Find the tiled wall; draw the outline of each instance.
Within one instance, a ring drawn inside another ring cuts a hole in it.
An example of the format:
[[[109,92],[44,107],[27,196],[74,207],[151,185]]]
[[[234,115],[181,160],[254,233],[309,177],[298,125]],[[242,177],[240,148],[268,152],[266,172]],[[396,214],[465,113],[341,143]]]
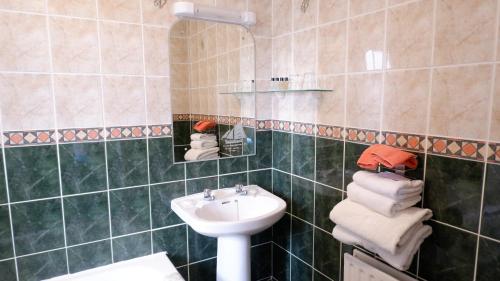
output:
[[[271,149],[271,132],[262,132],[261,140],[268,140],[262,155],[225,160],[173,165],[172,151],[168,40],[169,28],[174,20],[169,14],[169,7],[157,9],[150,0],[24,1],[9,0],[0,2],[0,114],[2,146],[0,160],[0,280],[37,280],[74,272],[160,251],[167,251],[171,260],[187,280],[214,280],[216,247],[215,239],[204,237],[189,229],[168,207],[171,198],[200,191],[204,188],[226,187],[239,183],[257,183],[269,189],[271,185],[270,157],[266,159],[265,149]],[[253,239],[252,258],[257,265],[252,275],[255,280],[271,276],[271,239],[269,232]],[[227,1],[223,5],[246,9],[246,1]]]
[[[314,72],[319,76],[321,86],[335,91],[322,94],[273,95],[273,190],[290,202],[289,213],[274,229],[273,276],[279,280],[341,280],[341,252],[352,250],[330,236],[333,225],[327,218],[332,206],[346,195],[344,188],[351,180],[357,158],[363,149],[371,143],[385,143],[418,153],[420,162],[419,170],[410,172],[409,176],[426,180],[422,206],[434,210],[433,234],[424,244],[408,273],[423,280],[495,280],[500,278],[499,256],[500,252],[498,187],[500,182],[498,103],[500,96],[497,66],[499,1],[416,0],[406,1],[311,0],[306,13],[301,12],[301,0],[272,0],[266,4],[273,7],[271,25],[272,48],[266,52],[272,57],[272,75],[277,76]]]

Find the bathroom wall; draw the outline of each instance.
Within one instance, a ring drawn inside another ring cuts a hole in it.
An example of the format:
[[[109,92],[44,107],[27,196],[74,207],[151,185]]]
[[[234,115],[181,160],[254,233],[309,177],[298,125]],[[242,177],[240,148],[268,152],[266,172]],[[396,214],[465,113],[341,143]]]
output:
[[[353,250],[330,237],[333,225],[328,219],[328,214],[334,204],[345,197],[345,188],[357,168],[355,163],[362,150],[372,143],[384,143],[417,153],[420,161],[418,170],[409,172],[408,176],[426,180],[422,206],[434,210],[434,217],[430,222],[434,232],[424,243],[408,273],[424,280],[496,280],[500,278],[500,234],[498,189],[500,185],[499,121],[500,79],[497,71],[498,51],[498,1],[423,0],[405,1],[311,0],[305,14],[300,10],[301,0],[275,0],[266,2],[272,9],[272,47],[265,50],[272,58],[272,76],[284,76],[314,72],[320,77],[320,86],[334,90],[323,94],[298,94],[276,95],[272,96],[273,158],[273,191],[289,201],[288,215],[274,227],[273,276],[278,280],[341,280],[342,252]]]
[[[174,19],[169,15],[169,7],[157,9],[151,0],[65,0],[29,1],[8,0],[0,2],[0,112],[2,144],[0,163],[0,274],[2,280],[39,280],[166,250],[171,260],[187,280],[215,280],[216,240],[199,235],[184,224],[168,207],[172,198],[211,188],[231,186],[237,183],[256,183],[271,189],[270,131],[259,132],[258,156],[173,165],[169,81],[168,32]],[[253,238],[252,258],[254,265],[253,280],[271,276],[271,237],[269,231]],[[219,1],[219,5],[241,9],[246,9],[247,1]]]

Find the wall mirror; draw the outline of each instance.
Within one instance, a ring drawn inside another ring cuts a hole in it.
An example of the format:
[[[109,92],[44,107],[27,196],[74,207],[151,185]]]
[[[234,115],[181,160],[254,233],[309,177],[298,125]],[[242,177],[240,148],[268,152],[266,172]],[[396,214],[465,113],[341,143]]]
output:
[[[247,29],[240,25],[212,22],[200,20],[188,20],[184,19],[175,23],[170,30],[169,42],[170,62],[170,80],[171,100],[173,119],[174,162],[178,162],[207,160],[225,157],[234,157],[255,154],[255,44],[253,36]]]

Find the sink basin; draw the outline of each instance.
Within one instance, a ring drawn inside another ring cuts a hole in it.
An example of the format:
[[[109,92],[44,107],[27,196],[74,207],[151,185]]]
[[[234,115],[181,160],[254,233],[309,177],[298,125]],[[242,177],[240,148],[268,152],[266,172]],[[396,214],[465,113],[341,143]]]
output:
[[[204,235],[218,238],[217,267],[217,281],[243,281],[250,280],[250,235],[263,231],[275,223],[285,214],[286,202],[273,194],[256,185],[252,185],[244,187],[248,194],[244,195],[237,194],[234,188],[226,188],[212,191],[215,199],[211,201],[204,200],[203,192],[178,198],[171,201],[171,209],[195,231]]]

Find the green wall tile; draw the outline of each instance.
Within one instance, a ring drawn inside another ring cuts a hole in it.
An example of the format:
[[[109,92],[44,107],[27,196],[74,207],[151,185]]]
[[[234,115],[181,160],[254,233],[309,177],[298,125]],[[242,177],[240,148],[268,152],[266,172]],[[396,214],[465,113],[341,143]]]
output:
[[[219,160],[219,174],[223,174],[240,172],[248,170],[247,169],[247,157],[234,157],[232,158],[223,158]]]
[[[25,281],[37,281],[46,279],[61,275],[67,274],[66,257],[65,250],[57,250],[24,257],[18,259],[17,263],[18,265],[19,279]]]
[[[219,176],[219,188],[228,188],[233,187],[237,184],[247,185],[247,174],[246,172],[244,173],[240,173],[227,175]]]
[[[482,178],[484,163],[438,156],[432,155],[428,155],[427,160],[427,169],[424,196],[424,206],[434,211],[434,219],[459,227],[465,228],[474,232],[478,232],[481,198]]]
[[[273,277],[278,280],[281,281],[289,281],[290,279],[290,257],[289,253],[278,246],[274,245],[273,246]]]
[[[287,172],[291,172],[291,154],[292,154],[291,150],[292,134],[281,132],[273,131],[272,135],[273,149],[273,168],[275,168]]]
[[[151,253],[151,234],[149,231],[147,232],[136,234],[113,239],[113,252],[114,262],[126,260],[143,256],[150,255]]]
[[[344,145],[343,141],[333,140],[331,139],[317,138],[316,142],[316,181],[330,186],[338,188],[342,188],[343,168],[343,155]]]
[[[186,265],[188,261],[187,258],[187,225],[180,225],[172,227],[153,231],[153,249],[154,253],[166,251],[168,256],[170,260],[175,266],[179,266]]]
[[[106,174],[105,151],[105,146],[103,142],[98,143],[90,143],[64,144],[59,146],[62,185],[64,194],[71,194],[96,191],[106,189]]]
[[[278,245],[284,249],[286,250],[290,250],[291,246],[291,224],[290,220],[291,220],[290,216],[287,212],[278,222],[273,225],[273,241]]]
[[[13,259],[9,260],[8,260],[0,262],[0,271],[2,276],[2,280],[5,281],[17,281],[16,272],[15,263]]]
[[[330,232],[325,232],[321,230],[314,229],[314,268],[315,268],[325,275],[334,280],[339,280],[340,274],[339,275],[340,263],[340,242],[333,238]]]
[[[308,265],[302,261],[292,256],[291,259],[291,280],[294,281],[311,281],[312,279],[312,268]]]
[[[55,145],[46,145],[42,146],[22,147],[9,148],[5,149],[9,189],[11,202],[21,201],[58,196],[60,195],[60,190],[58,172],[57,153],[57,149]]]
[[[208,260],[194,264],[189,266],[189,276],[191,281],[216,281],[216,270],[217,260],[218,259],[215,258]]]
[[[310,179],[314,179],[315,159],[315,137],[295,134],[292,139],[293,139],[293,155],[292,157],[293,161],[292,165],[293,169],[293,174],[304,177]]]
[[[202,177],[206,177],[210,176],[217,175],[217,160],[212,160],[208,161],[192,162],[186,163],[186,176],[188,179]]]
[[[272,244],[270,243],[265,244],[254,247],[251,248],[251,280],[259,280],[271,276],[272,272],[271,268],[272,262],[271,258],[272,254]]]
[[[111,215],[112,235],[115,236],[122,235],[146,230],[150,228],[149,194],[147,186],[134,188],[115,190],[110,192]]]
[[[80,244],[83,243],[108,238],[110,237],[108,205],[108,197],[106,192],[101,193],[73,196],[64,198],[64,210],[66,229],[66,237],[68,245]]]
[[[295,176],[292,176],[292,204],[291,206],[292,214],[313,224],[314,214],[314,182],[299,178]]]
[[[428,280],[453,281],[468,281],[473,279],[477,236],[472,234],[437,223],[430,223],[433,229],[433,234],[425,240],[421,248],[420,255],[420,259],[419,276]]]
[[[320,184],[315,184],[315,210],[314,208],[315,216],[315,225],[327,231],[332,231],[334,224],[329,218],[329,214],[333,207],[342,200],[342,192],[329,187],[324,186]]]
[[[273,193],[281,198],[286,201],[287,206],[286,208],[287,212],[290,212],[291,208],[291,176],[288,174],[275,170],[273,170]]]
[[[107,142],[107,152],[108,170],[109,184],[110,188],[116,188],[141,185],[148,183],[147,159],[146,144],[146,140],[124,140],[122,141],[113,141]]]
[[[272,171],[273,170],[269,169],[268,170],[264,170],[254,171],[249,172],[249,180],[248,184],[250,185],[254,184],[259,186],[267,190],[267,191],[272,192]]]
[[[189,144],[190,142],[191,128],[191,122],[189,121],[174,121],[173,124],[173,128],[174,144],[177,145]]]
[[[492,164],[487,164],[486,177],[483,204],[483,214],[482,221],[481,234],[500,240],[500,171],[500,165]]]
[[[5,179],[4,167],[3,156],[3,152],[0,148],[0,204],[7,203],[7,197]]]
[[[0,206],[0,260],[9,258],[13,257],[12,240],[10,223],[9,212],[8,206]]]
[[[111,252],[111,244],[110,240],[106,240],[97,242],[68,248],[68,259],[69,269],[70,273],[73,273],[97,267],[106,265],[112,263]]]
[[[296,218],[292,217],[291,236],[291,253],[295,255],[301,259],[309,264],[312,264],[313,244],[313,227],[310,225]]]
[[[484,238],[480,238],[479,250],[478,255],[478,265],[477,270],[476,281],[483,281],[500,280],[500,243]]]
[[[217,256],[217,239],[215,238],[199,234],[190,227],[188,227],[189,252],[189,263],[191,263],[210,258]]]
[[[218,189],[218,178],[216,175],[215,177],[201,178],[200,179],[188,180],[186,182],[187,193],[188,195],[196,193],[203,192],[205,188],[206,189],[210,189],[214,190]]]
[[[352,175],[356,172],[362,169],[357,166],[357,161],[360,156],[365,149],[368,148],[368,145],[364,144],[345,142],[345,147],[344,180],[344,187],[348,185],[352,180]]]
[[[252,156],[249,156],[249,170],[268,168],[272,168],[272,131],[256,131],[256,155]]]
[[[11,206],[14,232],[14,236],[16,251],[16,255],[22,255],[44,251],[64,247],[64,240],[61,203],[60,199],[52,199],[25,203],[15,204]]]
[[[185,184],[184,180],[179,182],[175,182],[169,183],[164,184],[154,185],[150,187],[151,191],[151,212],[152,218],[153,228],[157,228],[177,224],[182,223],[182,220],[172,211],[171,206],[171,200],[180,197],[185,196]]]
[[[184,164],[174,164],[173,152],[172,143],[172,138],[168,137],[169,138],[156,138],[148,140],[149,144],[149,159],[150,179],[151,183],[158,183],[170,181],[180,180],[184,180]]]

